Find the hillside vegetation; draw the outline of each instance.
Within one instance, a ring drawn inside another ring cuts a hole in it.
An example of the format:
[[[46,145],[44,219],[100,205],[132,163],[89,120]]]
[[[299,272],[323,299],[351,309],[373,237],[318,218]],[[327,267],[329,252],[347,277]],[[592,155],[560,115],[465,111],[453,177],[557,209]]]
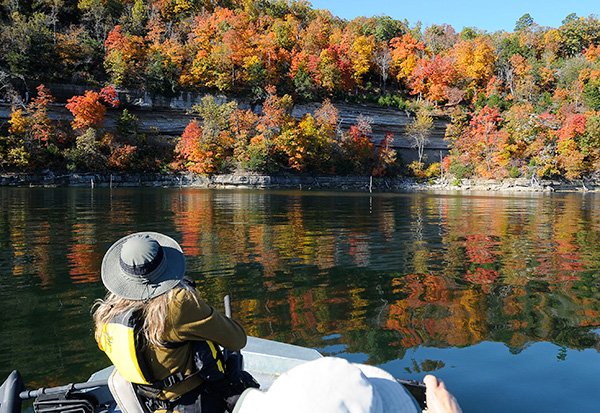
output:
[[[458,33],[447,24],[424,27],[384,16],[342,20],[303,1],[226,0],[6,0],[0,10],[0,90],[13,112],[0,137],[0,167],[9,170],[69,169],[74,170],[187,170],[204,174],[238,171],[392,175],[409,174],[424,178],[444,172],[458,177],[558,177],[576,179],[600,174],[600,21],[595,17],[566,16],[559,28],[539,27],[527,13],[516,22],[514,31],[489,33],[469,27]],[[175,146],[151,134],[138,132],[137,120],[119,100],[119,90],[143,90],[152,95],[175,96],[186,90],[208,94],[193,110],[194,117]],[[340,130],[335,101],[376,103],[414,114],[406,133],[414,143],[418,160],[406,166],[399,162],[388,135],[377,147],[373,144],[370,118],[361,118],[347,130]],[[84,84],[88,90],[66,102],[74,120],[69,124],[51,121],[47,109],[55,103],[47,83]],[[423,152],[430,135],[435,115],[451,119],[446,135],[451,150],[440,164],[429,164]],[[298,120],[290,116],[294,102],[322,101],[321,109]],[[109,131],[102,126],[106,110],[121,111],[117,128]],[[261,111],[240,109],[234,99],[238,96],[260,105]],[[228,102],[210,95],[228,95]]]

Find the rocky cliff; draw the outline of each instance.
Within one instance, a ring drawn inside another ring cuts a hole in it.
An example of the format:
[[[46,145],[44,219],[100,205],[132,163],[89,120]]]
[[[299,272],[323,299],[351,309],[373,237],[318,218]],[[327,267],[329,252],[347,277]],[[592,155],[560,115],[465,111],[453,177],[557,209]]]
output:
[[[200,102],[204,94],[185,92],[174,98],[155,97],[136,91],[120,91],[119,95],[124,107],[139,118],[141,132],[153,132],[169,136],[180,136],[192,117],[188,112],[192,106]],[[416,158],[416,149],[412,148],[411,138],[406,135],[406,125],[412,121],[411,113],[395,109],[363,104],[352,104],[333,102],[339,112],[342,129],[347,129],[356,122],[358,116],[362,115],[372,119],[374,139],[377,144],[390,131],[394,136],[393,146],[406,162]],[[52,105],[51,115],[53,119],[68,121],[72,119],[71,114],[64,107],[64,102],[73,95],[82,95],[86,88],[75,85],[62,85],[48,85],[59,103]],[[425,151],[430,162],[439,161],[440,153],[445,153],[448,149],[447,144],[443,139],[448,120],[444,118],[435,118],[434,127]],[[307,113],[312,113],[319,107],[318,103],[296,104],[292,113],[298,119]],[[108,110],[105,126],[110,129],[115,127],[116,120],[122,110]],[[0,104],[0,121],[4,122],[10,117],[10,105]],[[238,101],[240,108],[251,108],[250,103],[242,99]],[[260,111],[260,106],[252,106],[253,110]],[[223,95],[222,100],[227,100]]]

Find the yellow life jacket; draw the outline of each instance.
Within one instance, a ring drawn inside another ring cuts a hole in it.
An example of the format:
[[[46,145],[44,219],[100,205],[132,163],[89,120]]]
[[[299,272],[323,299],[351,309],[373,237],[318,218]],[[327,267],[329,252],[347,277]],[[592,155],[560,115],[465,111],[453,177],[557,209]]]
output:
[[[223,378],[225,373],[225,362],[223,354],[219,346],[209,340],[193,342],[194,361],[197,371],[186,377],[181,373],[175,373],[161,380],[155,380],[145,362],[142,351],[145,344],[141,330],[141,311],[134,311],[130,310],[116,316],[103,326],[102,333],[98,344],[100,349],[105,352],[117,370],[123,378],[132,383],[140,384],[162,389],[167,388],[185,380],[190,376],[198,374],[203,380],[214,381]],[[165,343],[166,347],[171,348],[180,346],[187,343]]]
[[[144,361],[142,354],[143,341],[140,337],[136,337],[141,330],[141,321],[140,312],[131,310],[120,314],[115,317],[103,326],[102,333],[98,344],[100,349],[105,352],[117,370],[123,378],[132,383],[151,385],[153,382],[152,376]]]

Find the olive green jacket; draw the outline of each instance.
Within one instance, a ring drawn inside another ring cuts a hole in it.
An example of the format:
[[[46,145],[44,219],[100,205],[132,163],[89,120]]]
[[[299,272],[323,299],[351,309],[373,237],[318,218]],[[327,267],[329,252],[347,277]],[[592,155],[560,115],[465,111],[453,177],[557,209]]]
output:
[[[196,371],[193,361],[193,347],[190,341],[209,340],[227,349],[234,350],[240,350],[246,345],[247,339],[246,333],[240,324],[216,311],[201,299],[197,291],[192,294],[181,287],[174,295],[174,299],[169,304],[165,330],[164,341],[170,343],[189,343],[171,348],[149,346],[144,352],[144,356],[154,377],[160,380],[174,373],[182,372],[184,376],[190,375]],[[173,400],[196,387],[202,383],[202,379],[196,375],[161,392],[159,398]]]

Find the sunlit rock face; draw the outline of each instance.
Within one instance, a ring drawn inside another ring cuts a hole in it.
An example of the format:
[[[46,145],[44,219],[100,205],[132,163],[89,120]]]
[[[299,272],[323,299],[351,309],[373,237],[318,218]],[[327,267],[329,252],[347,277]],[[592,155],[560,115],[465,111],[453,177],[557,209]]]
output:
[[[140,119],[140,132],[145,133],[151,132],[171,137],[180,137],[192,116],[188,112],[194,105],[199,103],[204,94],[186,92],[170,99],[158,96],[153,97],[147,93],[132,91],[119,91],[119,97],[123,104],[127,105],[129,111]],[[394,134],[392,145],[405,161],[409,162],[417,158],[417,150],[413,148],[411,140],[406,134],[406,126],[414,119],[410,112],[370,105],[338,103],[333,104],[338,109],[341,129],[347,129],[356,122],[359,116],[367,117],[372,121],[373,137],[376,144],[388,133]],[[443,140],[446,128],[449,122],[448,118],[435,118],[429,141],[425,147],[426,162],[436,162],[440,160],[440,150],[444,155],[448,149],[447,142]],[[80,87],[73,85],[51,85],[50,89],[59,102],[65,101],[72,96],[83,93]],[[68,121],[72,119],[70,112],[64,108],[64,103],[57,103],[51,106],[50,115],[51,119]],[[308,113],[314,113],[321,103],[295,104],[292,113],[297,119]],[[121,111],[108,111],[104,126],[109,129],[114,128]],[[0,105],[0,120],[8,120],[11,112],[10,105]],[[245,109],[250,108],[257,112],[261,111],[260,105],[252,105],[249,101],[238,100],[239,107]],[[217,100],[226,101],[226,97],[217,97]]]

